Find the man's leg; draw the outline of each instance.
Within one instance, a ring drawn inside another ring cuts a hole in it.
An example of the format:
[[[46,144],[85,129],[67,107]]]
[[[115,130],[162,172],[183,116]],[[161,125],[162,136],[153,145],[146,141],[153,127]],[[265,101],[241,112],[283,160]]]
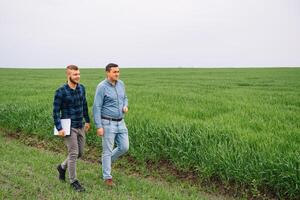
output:
[[[104,126],[104,135],[102,139],[102,165],[103,179],[105,180],[112,179],[111,172],[111,161],[112,151],[114,144],[115,137],[115,133],[111,132],[110,129],[111,128],[105,128]]]
[[[59,180],[64,181],[65,181],[65,177],[67,165],[67,161],[68,157],[63,163],[58,165],[57,168],[57,169],[59,173]],[[64,164],[64,168],[62,167]]]
[[[119,158],[119,157],[127,152],[129,148],[129,142],[128,135],[128,131],[124,131],[117,134],[116,135],[115,142],[116,140],[117,147],[113,150],[111,160],[113,162]]]
[[[83,155],[85,143],[85,133],[84,128],[80,128],[82,129],[78,129],[78,134],[77,138],[78,142],[78,158],[81,158]]]
[[[67,146],[68,150],[68,154],[67,163],[69,175],[70,182],[72,183],[77,180],[76,171],[76,162],[78,155],[78,139],[77,141],[78,133],[78,129],[72,128],[71,129],[71,135],[64,138],[65,139],[65,143]]]
[[[67,157],[63,162],[62,164],[61,162],[61,166],[63,170],[66,170],[67,168],[68,158],[69,160],[68,155]]]
[[[113,150],[112,154],[112,158],[111,159],[113,163],[116,159],[117,159],[122,155],[128,151],[129,147],[128,130],[127,128],[124,120],[120,121],[122,122],[118,122],[118,124],[117,128],[118,132],[116,135],[115,142],[116,140],[117,147]]]

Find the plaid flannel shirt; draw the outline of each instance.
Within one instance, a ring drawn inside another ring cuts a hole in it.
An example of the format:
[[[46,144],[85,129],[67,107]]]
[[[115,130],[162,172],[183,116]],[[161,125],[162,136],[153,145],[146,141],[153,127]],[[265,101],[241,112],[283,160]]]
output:
[[[53,115],[54,123],[58,131],[62,130],[62,127],[60,119],[66,119],[70,118],[71,120],[71,127],[74,128],[82,128],[83,126],[83,119],[84,117],[86,123],[90,123],[90,119],[88,113],[88,108],[86,99],[85,90],[84,86],[78,83],[75,89],[71,89],[67,83],[62,86],[56,90],[54,98],[53,109]]]

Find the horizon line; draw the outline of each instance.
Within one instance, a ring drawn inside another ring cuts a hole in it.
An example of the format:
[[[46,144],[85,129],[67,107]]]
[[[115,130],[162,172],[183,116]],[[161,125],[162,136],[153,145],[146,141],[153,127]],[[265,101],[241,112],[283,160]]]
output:
[[[172,69],[185,68],[189,69],[194,68],[199,68],[208,69],[213,68],[211,69],[228,68],[238,68],[236,69],[243,68],[300,68],[300,66],[122,66],[119,68],[125,68],[142,69],[146,69],[157,68],[155,69],[162,68],[167,68]],[[67,67],[63,66],[48,66],[40,67],[30,66],[32,67],[24,66],[17,66],[13,67],[5,66],[7,67],[1,66],[0,65],[0,69],[64,69]],[[89,66],[79,66],[80,69],[103,69],[106,67],[104,66],[95,66],[97,67]]]

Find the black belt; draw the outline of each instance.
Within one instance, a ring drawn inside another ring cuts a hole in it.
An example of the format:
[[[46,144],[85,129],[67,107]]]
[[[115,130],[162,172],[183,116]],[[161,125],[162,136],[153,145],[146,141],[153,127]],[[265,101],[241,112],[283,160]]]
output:
[[[119,121],[123,120],[123,118],[119,118],[119,119],[112,118],[101,116],[102,119],[111,120],[111,121],[115,121],[119,122]]]

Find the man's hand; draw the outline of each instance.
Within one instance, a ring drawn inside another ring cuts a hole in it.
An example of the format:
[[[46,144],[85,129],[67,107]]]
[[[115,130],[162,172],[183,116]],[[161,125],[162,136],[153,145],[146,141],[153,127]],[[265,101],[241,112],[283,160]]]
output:
[[[90,128],[90,123],[85,123],[84,128],[85,132],[88,132]]]
[[[98,136],[101,137],[104,135],[104,129],[102,128],[98,128],[96,133],[97,133]]]
[[[128,107],[124,106],[126,107],[123,107],[123,112],[126,113],[128,112]]]
[[[62,128],[62,130],[58,131],[58,136],[63,137],[65,136],[65,132]]]

